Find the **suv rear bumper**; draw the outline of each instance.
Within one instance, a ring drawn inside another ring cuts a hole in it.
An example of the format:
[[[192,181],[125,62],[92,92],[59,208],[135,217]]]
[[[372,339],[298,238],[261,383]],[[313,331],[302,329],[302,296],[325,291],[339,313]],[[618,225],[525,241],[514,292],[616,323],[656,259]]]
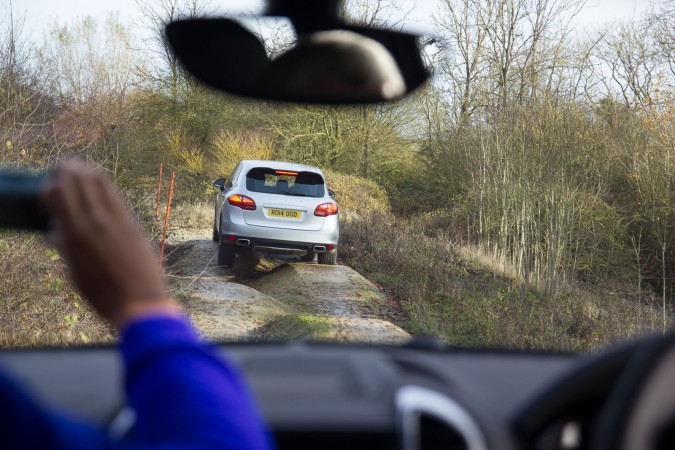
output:
[[[243,236],[225,235],[220,237],[224,244],[234,246],[238,248],[248,248],[263,252],[290,254],[302,256],[311,252],[318,253],[323,253],[328,252],[336,248],[336,244],[299,242],[293,241],[284,241],[256,238],[248,236]]]

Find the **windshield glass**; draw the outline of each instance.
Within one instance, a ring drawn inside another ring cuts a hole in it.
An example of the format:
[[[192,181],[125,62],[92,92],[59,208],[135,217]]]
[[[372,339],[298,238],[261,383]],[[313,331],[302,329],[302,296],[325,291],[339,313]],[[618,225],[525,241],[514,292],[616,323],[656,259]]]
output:
[[[245,99],[213,91],[186,74],[164,41],[163,25],[178,18],[222,16],[227,8],[260,8],[260,3],[168,0],[93,2],[86,8],[73,0],[14,0],[0,3],[0,166],[37,173],[72,155],[103,171],[119,188],[158,254],[172,293],[207,338],[226,341],[318,340],[398,344],[426,335],[455,346],[581,351],[668,329],[672,323],[675,282],[675,13],[673,2],[636,2],[625,7],[611,0],[587,2],[573,0],[347,1],[343,13],[350,22],[396,31],[402,27],[433,29],[434,39],[421,43],[424,59],[435,74],[432,81],[401,101],[353,106],[319,106]],[[114,342],[113,330],[93,313],[72,284],[61,256],[39,233],[0,230],[0,347],[89,345]],[[298,37],[289,21],[247,18],[244,26],[257,35],[268,58],[275,59]]]

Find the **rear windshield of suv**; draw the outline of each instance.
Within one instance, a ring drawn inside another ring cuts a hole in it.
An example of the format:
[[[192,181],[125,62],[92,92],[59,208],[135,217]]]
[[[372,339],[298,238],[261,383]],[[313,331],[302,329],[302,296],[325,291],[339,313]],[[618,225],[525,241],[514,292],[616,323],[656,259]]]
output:
[[[303,171],[299,172],[284,170],[280,170],[269,168],[254,168],[249,171],[246,176],[246,187],[249,191],[256,192],[295,196],[322,198],[325,194],[324,179],[317,173]]]

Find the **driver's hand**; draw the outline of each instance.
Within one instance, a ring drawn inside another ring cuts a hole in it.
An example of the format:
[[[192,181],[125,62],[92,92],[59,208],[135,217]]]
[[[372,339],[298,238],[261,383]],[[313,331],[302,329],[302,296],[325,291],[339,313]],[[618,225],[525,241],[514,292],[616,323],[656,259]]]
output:
[[[161,314],[179,315],[180,310],[176,303],[168,296],[159,265],[150,246],[116,190],[102,175],[80,162],[72,160],[60,164],[53,172],[42,193],[42,200],[53,221],[49,239],[59,250],[70,269],[70,273],[75,285],[100,315],[109,320],[120,330],[130,321],[145,316]]]

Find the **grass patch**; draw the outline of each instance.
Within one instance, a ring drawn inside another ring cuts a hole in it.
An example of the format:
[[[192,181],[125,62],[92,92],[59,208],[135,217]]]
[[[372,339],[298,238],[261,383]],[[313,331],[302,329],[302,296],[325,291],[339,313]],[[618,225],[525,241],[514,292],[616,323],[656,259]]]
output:
[[[261,333],[266,340],[279,341],[285,341],[302,339],[305,340],[326,340],[331,327],[331,322],[330,318],[324,316],[303,314],[289,314],[276,319],[269,324],[265,326],[265,330]]]
[[[202,202],[183,202],[172,206],[170,217],[170,223],[178,225],[183,228],[188,228],[203,229],[212,227],[214,218],[214,203],[204,201]],[[165,213],[165,208],[160,210]]]

